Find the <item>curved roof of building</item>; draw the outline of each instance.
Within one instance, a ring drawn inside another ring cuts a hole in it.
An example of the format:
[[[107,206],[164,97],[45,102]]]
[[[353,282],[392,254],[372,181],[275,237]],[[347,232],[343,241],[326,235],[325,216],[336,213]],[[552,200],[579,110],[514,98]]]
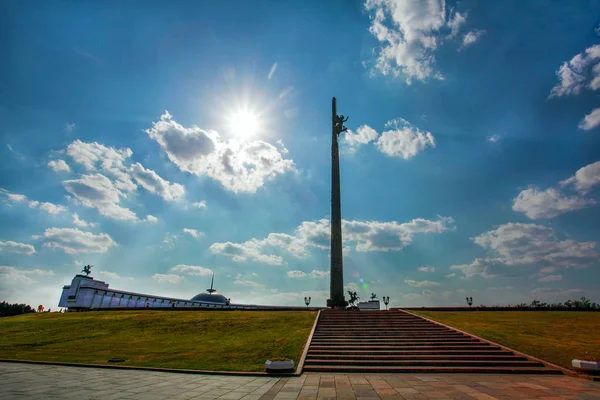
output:
[[[226,304],[227,300],[223,295],[219,294],[200,293],[192,298],[191,300],[194,301],[200,301]]]

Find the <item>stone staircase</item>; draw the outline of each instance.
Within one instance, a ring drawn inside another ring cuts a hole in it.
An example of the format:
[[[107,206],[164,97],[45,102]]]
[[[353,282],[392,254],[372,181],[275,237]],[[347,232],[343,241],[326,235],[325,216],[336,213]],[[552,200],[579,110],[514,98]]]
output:
[[[520,373],[543,374],[562,374],[561,370],[545,367],[543,363],[523,357],[465,334],[455,331],[402,311],[343,311],[323,310],[321,314],[311,341],[304,366],[304,371],[313,372],[442,373]]]

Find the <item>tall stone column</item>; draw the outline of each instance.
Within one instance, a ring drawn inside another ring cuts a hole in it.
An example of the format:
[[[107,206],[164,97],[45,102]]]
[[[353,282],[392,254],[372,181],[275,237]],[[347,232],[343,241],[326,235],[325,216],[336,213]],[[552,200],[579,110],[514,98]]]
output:
[[[331,206],[331,231],[330,264],[330,297],[327,301],[327,307],[345,307],[347,303],[344,296],[343,273],[342,236],[341,215],[340,182],[339,160],[338,137],[340,133],[347,129],[342,124],[348,119],[337,115],[336,104],[336,98],[332,97],[332,183]]]

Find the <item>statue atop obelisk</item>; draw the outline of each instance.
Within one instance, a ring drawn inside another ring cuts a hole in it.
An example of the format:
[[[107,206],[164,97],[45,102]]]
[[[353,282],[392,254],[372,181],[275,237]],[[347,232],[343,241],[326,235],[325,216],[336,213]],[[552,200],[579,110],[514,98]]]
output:
[[[332,184],[331,207],[331,232],[330,265],[330,297],[327,301],[327,307],[334,308],[345,308],[348,303],[345,299],[343,286],[343,265],[342,242],[341,209],[340,188],[339,154],[338,145],[338,136],[347,129],[343,124],[349,119],[343,115],[337,116],[336,103],[336,98],[332,97]]]

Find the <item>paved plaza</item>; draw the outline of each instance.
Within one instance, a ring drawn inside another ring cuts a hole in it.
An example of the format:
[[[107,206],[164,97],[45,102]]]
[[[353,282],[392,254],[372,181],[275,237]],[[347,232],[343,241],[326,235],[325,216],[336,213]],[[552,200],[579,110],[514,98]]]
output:
[[[394,374],[380,375],[342,374],[305,374],[300,377],[283,378],[205,375],[111,369],[70,367],[0,362],[0,399],[190,399],[207,400],[211,399],[232,400],[327,400],[424,399],[600,399],[600,383],[566,376],[434,374],[428,375]]]

